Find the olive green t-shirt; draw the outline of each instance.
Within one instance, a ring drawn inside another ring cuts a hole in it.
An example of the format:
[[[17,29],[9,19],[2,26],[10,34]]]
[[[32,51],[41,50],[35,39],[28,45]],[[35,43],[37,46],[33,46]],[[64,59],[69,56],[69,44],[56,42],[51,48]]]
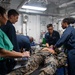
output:
[[[13,50],[13,46],[11,42],[5,33],[0,29],[0,48],[2,48],[6,50],[12,51]],[[0,60],[3,60],[5,58],[0,57]]]

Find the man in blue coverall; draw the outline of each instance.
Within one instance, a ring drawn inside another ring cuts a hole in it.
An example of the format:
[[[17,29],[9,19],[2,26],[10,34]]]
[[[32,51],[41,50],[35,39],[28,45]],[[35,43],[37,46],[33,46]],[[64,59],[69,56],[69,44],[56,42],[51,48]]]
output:
[[[58,32],[54,30],[53,29],[53,25],[52,24],[48,24],[47,27],[48,32],[45,34],[46,46],[49,47],[51,45],[55,45],[58,40],[59,40],[60,36]]]
[[[21,35],[17,35],[17,39],[19,46],[19,48],[20,50],[24,48],[27,52],[28,51],[31,49],[30,42],[29,38],[27,36]]]
[[[64,45],[65,49],[67,50],[67,54],[68,66],[68,75],[75,75],[75,29],[71,26],[70,25],[70,24],[74,24],[75,23],[75,19],[71,17],[63,19],[62,24],[62,28],[65,29],[66,29],[59,40],[57,42],[54,46],[54,48],[57,48],[63,45]]]
[[[14,47],[13,50],[18,52],[19,50],[18,44],[17,41],[15,28],[13,25],[14,24],[18,21],[18,18],[19,14],[16,10],[12,9],[11,8],[8,12],[8,20],[6,24],[6,25],[1,26],[1,28],[6,34],[12,43]]]

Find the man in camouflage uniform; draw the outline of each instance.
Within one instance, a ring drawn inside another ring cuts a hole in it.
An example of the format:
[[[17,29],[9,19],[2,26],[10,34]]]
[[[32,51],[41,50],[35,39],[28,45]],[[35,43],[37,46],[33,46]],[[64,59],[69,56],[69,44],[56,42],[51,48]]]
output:
[[[56,54],[53,54],[46,50],[46,51],[41,50],[35,54],[32,55],[29,59],[25,66],[23,66],[15,70],[8,74],[9,75],[29,75],[39,67],[41,63],[44,63],[44,65],[42,69],[40,70],[39,75],[54,75],[58,67],[61,67],[65,65],[66,59],[66,54],[65,56],[64,52],[61,51],[57,49],[55,50]]]

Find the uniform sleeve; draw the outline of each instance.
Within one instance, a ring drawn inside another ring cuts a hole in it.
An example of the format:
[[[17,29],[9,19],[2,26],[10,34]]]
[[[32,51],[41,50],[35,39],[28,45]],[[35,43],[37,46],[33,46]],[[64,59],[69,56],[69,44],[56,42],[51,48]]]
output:
[[[46,43],[48,43],[48,38],[46,33],[45,36]]]
[[[71,33],[71,31],[72,30],[68,29],[66,30],[65,30],[61,37],[57,42],[55,45],[57,48],[62,46],[69,38]]]
[[[60,36],[58,32],[57,31],[57,35],[56,42],[60,39]]]
[[[13,50],[18,51],[19,51],[19,48],[17,40],[16,33],[14,26],[12,26],[9,28],[8,35],[8,36],[12,43],[14,47]]]
[[[0,48],[4,48],[4,43],[2,37],[0,35]]]

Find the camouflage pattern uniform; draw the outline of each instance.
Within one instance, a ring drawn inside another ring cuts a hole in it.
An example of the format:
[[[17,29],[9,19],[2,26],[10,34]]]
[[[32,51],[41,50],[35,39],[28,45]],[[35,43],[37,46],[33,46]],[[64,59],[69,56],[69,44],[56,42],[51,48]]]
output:
[[[58,53],[56,54],[52,54],[47,51],[43,51],[41,50],[35,54],[32,55],[29,59],[25,66],[19,67],[21,68],[16,69],[7,75],[28,75],[37,69],[41,63],[44,63],[44,65],[42,69],[40,71],[39,75],[54,75],[58,67],[64,66],[66,61],[66,54],[65,56],[64,52],[58,50],[58,49],[54,50]]]

